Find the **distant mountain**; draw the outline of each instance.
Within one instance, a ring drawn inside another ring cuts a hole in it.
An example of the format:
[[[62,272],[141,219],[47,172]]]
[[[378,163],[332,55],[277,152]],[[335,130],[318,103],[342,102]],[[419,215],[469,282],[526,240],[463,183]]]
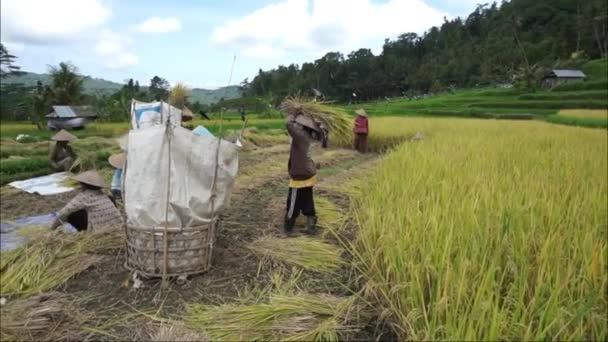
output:
[[[198,88],[192,89],[189,101],[194,102],[198,101],[202,104],[212,104],[218,102],[222,97],[226,100],[231,99],[238,98],[242,96],[238,86],[229,86],[211,90]],[[89,76],[83,76],[84,80],[83,85],[85,93],[93,95],[110,95],[121,89],[123,84],[118,83],[98,78],[93,78]],[[49,74],[41,74],[29,72],[25,72],[17,76],[10,76],[1,81],[6,84],[22,84],[26,86],[34,87],[40,80],[44,85],[51,84],[51,78]],[[143,89],[148,88],[144,86]]]

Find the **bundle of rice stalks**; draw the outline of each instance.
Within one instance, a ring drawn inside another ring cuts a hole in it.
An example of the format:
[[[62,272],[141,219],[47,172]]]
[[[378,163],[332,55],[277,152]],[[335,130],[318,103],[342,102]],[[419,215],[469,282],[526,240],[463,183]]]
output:
[[[267,236],[256,239],[247,246],[252,252],[263,259],[303,268],[303,269],[321,272],[333,272],[344,263],[341,257],[341,250],[335,246],[314,238],[304,237],[291,238],[287,239]]]
[[[96,169],[98,157],[96,151],[88,151],[84,150],[79,152],[77,157],[70,169],[71,172],[83,171],[88,170]]]
[[[93,254],[121,247],[123,243],[122,235],[118,232],[100,232],[64,234],[46,229],[37,228],[30,230],[25,230],[28,241],[23,245],[13,250],[0,252],[0,276],[2,280],[0,284],[0,296],[15,296],[26,297],[47,291],[63,283],[75,275],[83,271],[100,260],[101,256]]]
[[[353,127],[352,118],[343,109],[330,106],[326,103],[319,102],[307,101],[297,97],[294,97],[284,100],[280,107],[281,111],[284,115],[295,115],[301,111],[304,115],[308,116],[321,123],[328,129],[330,144],[340,146],[350,146],[353,138]]]
[[[355,297],[343,298],[327,295],[299,294],[295,295],[271,294],[267,303],[259,303],[248,305],[242,305],[226,304],[217,306],[199,305],[190,305],[186,319],[191,328],[204,330],[213,341],[240,341],[244,340],[253,341],[337,341],[357,329],[352,323],[354,316],[352,312],[356,312]]]
[[[342,210],[338,206],[328,199],[324,197],[315,197],[315,205],[319,219],[318,226],[321,228],[326,228],[322,231],[324,235],[332,231],[336,232],[340,230],[343,226],[346,220],[346,216]]]
[[[11,301],[0,309],[0,339],[3,341],[19,341],[30,340],[34,341],[47,340],[79,340],[81,339],[77,332],[79,327],[85,322],[88,317],[81,311],[76,308],[66,295],[58,293],[46,293],[26,299],[19,299]]]

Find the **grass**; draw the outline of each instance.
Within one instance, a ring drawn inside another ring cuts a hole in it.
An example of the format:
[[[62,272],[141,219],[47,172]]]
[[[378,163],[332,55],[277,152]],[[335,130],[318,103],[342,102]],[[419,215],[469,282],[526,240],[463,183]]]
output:
[[[403,144],[394,150],[359,184],[353,197],[356,219],[360,228],[359,236],[350,249],[356,260],[356,266],[365,281],[363,293],[400,339],[423,340],[605,340],[608,335],[608,242],[606,232],[608,224],[608,145],[607,131],[549,125],[545,123],[443,119],[407,119],[385,118],[372,123],[378,141],[385,134],[391,138],[400,130],[405,134],[420,130],[428,136],[422,141]]]
[[[99,260],[99,256],[93,254],[99,252],[122,247],[122,236],[116,232],[82,233],[65,234],[42,228],[38,228],[24,231],[29,239],[27,243],[13,250],[0,251],[0,297],[27,297],[50,290],[62,284],[75,275],[86,269]]]

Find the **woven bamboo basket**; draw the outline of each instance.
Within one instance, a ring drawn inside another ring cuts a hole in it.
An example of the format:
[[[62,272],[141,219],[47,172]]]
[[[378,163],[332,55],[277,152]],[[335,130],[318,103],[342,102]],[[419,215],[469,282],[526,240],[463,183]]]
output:
[[[166,275],[170,277],[198,274],[208,271],[211,265],[213,249],[216,234],[217,220],[213,220],[212,224],[182,228],[168,227],[167,232],[167,270]],[[165,227],[138,227],[126,224],[127,247],[126,251],[127,255],[125,267],[132,271],[136,271],[141,275],[148,277],[162,277],[165,259],[164,254],[164,237]]]

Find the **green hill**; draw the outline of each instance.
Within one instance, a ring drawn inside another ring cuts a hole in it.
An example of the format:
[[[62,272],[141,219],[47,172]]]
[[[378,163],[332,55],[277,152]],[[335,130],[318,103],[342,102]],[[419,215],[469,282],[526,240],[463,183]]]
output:
[[[209,89],[193,88],[191,94],[190,101],[194,102],[198,101],[202,104],[212,104],[218,102],[221,98],[228,99],[232,99],[241,97],[241,93],[238,86],[229,86],[216,89]],[[89,76],[84,76],[83,86],[86,94],[95,95],[110,95],[121,89],[123,84],[118,83],[98,78],[93,78]],[[41,74],[29,72],[25,72],[17,76],[10,76],[1,81],[5,84],[22,84],[29,87],[35,86],[39,80],[45,85],[50,84],[51,80],[50,75],[46,74]],[[142,87],[144,90],[148,87]]]

